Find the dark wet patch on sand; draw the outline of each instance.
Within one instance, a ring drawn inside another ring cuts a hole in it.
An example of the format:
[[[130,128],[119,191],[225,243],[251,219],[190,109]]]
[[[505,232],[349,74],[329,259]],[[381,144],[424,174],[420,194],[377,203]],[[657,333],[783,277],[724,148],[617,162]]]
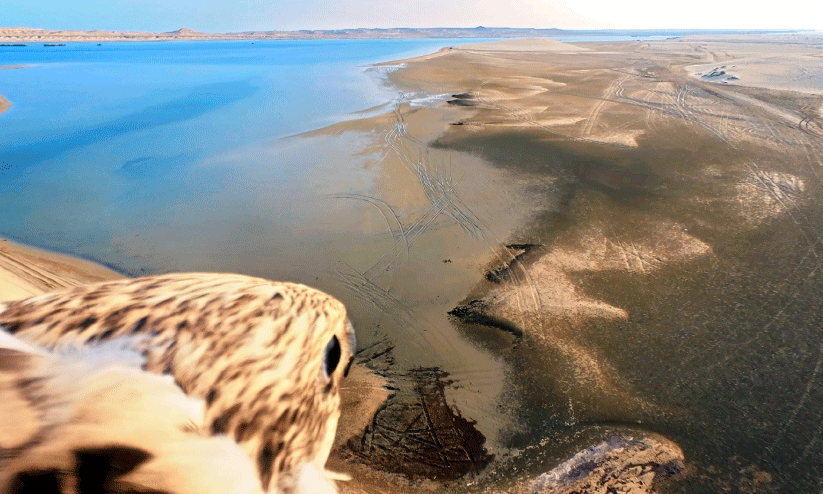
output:
[[[487,310],[486,306],[482,300],[472,300],[467,303],[456,307],[447,313],[464,324],[474,324],[496,329],[515,336],[515,344],[519,342],[523,336],[523,331],[514,324],[501,318],[489,314]]]
[[[388,472],[401,474],[411,479],[427,479],[443,481],[454,481],[467,475],[480,473],[493,459],[484,446],[485,438],[476,428],[474,422],[463,417],[459,411],[446,400],[445,389],[453,383],[442,370],[434,368],[418,368],[410,371],[400,378],[413,382],[413,393],[394,393],[374,416],[371,423],[360,437],[350,439],[346,445],[346,451],[356,460]]]

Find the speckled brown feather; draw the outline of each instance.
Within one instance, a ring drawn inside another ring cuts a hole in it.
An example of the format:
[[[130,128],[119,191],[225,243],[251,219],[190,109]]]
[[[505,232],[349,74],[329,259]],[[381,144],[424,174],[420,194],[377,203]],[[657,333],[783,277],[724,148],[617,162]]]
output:
[[[140,348],[147,356],[146,370],[171,374],[186,393],[206,400],[206,422],[215,434],[225,433],[236,440],[253,459],[265,489],[276,486],[286,493],[293,490],[299,468],[309,462],[321,471],[328,456],[339,415],[339,385],[351,356],[354,337],[343,304],[326,294],[303,285],[276,282],[233,274],[197,274],[183,273],[114,281],[82,286],[8,303],[0,315],[0,324],[23,339],[50,348],[64,344],[73,345],[133,335],[149,335]],[[335,336],[341,348],[340,363],[328,377],[323,370],[326,347]]]

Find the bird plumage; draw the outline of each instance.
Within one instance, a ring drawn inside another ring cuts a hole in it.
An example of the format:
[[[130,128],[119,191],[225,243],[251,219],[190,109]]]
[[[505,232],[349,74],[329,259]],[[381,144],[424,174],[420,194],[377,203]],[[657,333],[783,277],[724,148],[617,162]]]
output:
[[[211,435],[227,435],[244,449],[264,489],[296,492],[301,479],[322,477],[339,418],[339,385],[353,356],[354,334],[342,304],[326,294],[302,285],[269,281],[240,275],[189,273],[120,280],[76,287],[9,303],[0,313],[0,326],[27,342],[48,349],[74,348],[109,341],[122,341],[144,358],[140,369],[170,376],[188,396],[204,401],[205,409],[202,425]]]
[[[27,344],[0,330],[0,406],[3,418],[0,428],[0,491],[4,494],[47,494],[153,492],[175,494],[263,494],[253,464],[243,450],[229,438],[208,435],[203,429],[204,403],[184,394],[171,377],[145,372],[141,368],[146,359],[130,348],[132,341],[114,341],[85,347],[52,352]]]

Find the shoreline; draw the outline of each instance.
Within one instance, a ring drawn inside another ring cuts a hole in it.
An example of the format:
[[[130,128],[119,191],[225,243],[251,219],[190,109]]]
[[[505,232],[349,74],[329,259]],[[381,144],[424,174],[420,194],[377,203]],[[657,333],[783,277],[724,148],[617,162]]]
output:
[[[782,283],[795,287],[823,284],[823,277],[802,254],[819,250],[801,238],[823,211],[817,199],[823,101],[813,57],[819,36],[805,45],[793,39],[680,40],[573,45],[521,46],[511,41],[442,50],[425,56],[376,64],[393,67],[386,77],[406,94],[436,96],[421,107],[402,100],[394,116],[375,117],[334,125],[329,134],[375,128],[396,138],[395,147],[415,165],[434,168],[445,159],[471,156],[543,193],[531,205],[511,204],[521,211],[504,235],[489,236],[502,244],[451,314],[465,337],[503,359],[521,381],[506,403],[522,415],[510,428],[524,429],[562,444],[569,429],[585,430],[584,423],[639,423],[681,445],[687,462],[688,481],[708,487],[722,483],[743,488],[748,480],[738,474],[743,469],[772,486],[803,486],[796,467],[762,468],[777,461],[759,456],[786,418],[741,397],[734,381],[756,372],[758,364],[784,379],[814,370],[781,360],[744,329],[765,315],[780,334],[816,336],[803,328],[819,309],[816,298],[797,287],[796,312],[785,318],[773,299]],[[495,467],[481,474],[474,484],[499,493],[508,481],[500,471],[526,463],[525,474],[540,459],[511,456],[497,442]],[[488,445],[498,441],[480,410],[483,404],[449,388],[449,399],[469,409]],[[405,168],[383,161],[386,186],[408,181]],[[503,328],[515,328],[532,349],[506,349]],[[791,390],[763,383],[756,390],[792,402]],[[787,278],[770,266],[755,263],[761,257],[804,274]],[[788,441],[769,455],[789,459],[799,444]],[[476,172],[463,161],[453,172],[479,179],[493,171]],[[744,436],[758,445],[750,452],[735,447]],[[533,410],[548,410],[559,425],[546,427],[546,418]],[[501,185],[500,194],[516,200],[522,197]],[[486,222],[489,211],[454,210],[478,215]],[[794,427],[813,431],[817,425],[807,421]],[[527,405],[516,404],[518,394],[530,397]],[[712,387],[710,400],[697,382]],[[389,474],[372,474],[391,486]],[[546,458],[559,454],[550,446],[545,447]],[[790,343],[779,351],[796,352]],[[729,405],[718,411],[718,399]]]
[[[493,104],[478,97],[477,90],[484,82],[462,76],[467,65],[480,72],[479,80],[500,69],[509,77],[509,67],[496,68],[460,57],[488,57],[498,62],[505,57],[532,56],[573,56],[589,49],[552,40],[508,41],[443,49],[422,56],[378,63],[374,66],[392,68],[383,75],[392,87],[404,96],[392,112],[338,123],[307,134],[312,135],[337,135],[348,132],[368,132],[378,136],[376,144],[366,147],[363,154],[382,153],[380,180],[373,197],[401,211],[423,210],[429,205],[446,210],[451,217],[480,217],[481,226],[465,223],[460,226],[503,243],[498,248],[473,251],[464,247],[449,247],[438,262],[449,265],[435,280],[457,275],[459,269],[470,266],[467,272],[481,278],[477,265],[512,265],[521,261],[520,245],[531,245],[534,235],[520,232],[521,225],[541,210],[540,197],[533,189],[551,188],[550,181],[528,171],[501,166],[481,151],[484,146],[515,148],[518,144],[479,140],[463,148],[444,141],[444,137],[464,128],[480,137],[500,116],[483,115],[491,108],[505,103],[507,96],[520,96],[516,86],[512,95],[504,94],[506,84],[498,80],[490,81],[499,97]],[[499,423],[495,414],[477,415],[477,410],[498,399],[499,390],[477,386],[479,397],[463,386],[446,387],[439,399],[462,405],[445,408],[460,417],[464,406],[476,412],[467,418],[474,429],[455,434],[461,439],[439,437],[444,449],[465,451],[475,466],[458,474],[430,466],[442,461],[436,457],[427,458],[424,450],[418,451],[399,434],[378,427],[385,418],[376,415],[372,429],[350,441],[345,448],[334,450],[334,468],[352,476],[356,480],[340,486],[343,493],[380,492],[403,492],[414,488],[420,480],[435,493],[464,489],[453,477],[473,478],[472,484],[485,492],[531,492],[533,480],[551,469],[536,470],[532,461],[556,457],[558,463],[591,446],[585,442],[568,448],[571,440],[565,431],[556,431],[552,439],[562,446],[543,445],[540,454],[528,460],[518,453],[512,455],[498,430],[508,427],[532,427],[524,424]],[[458,336],[508,362],[510,334],[501,336],[499,327],[480,328],[484,321],[495,320],[518,330],[513,332],[515,343],[523,338],[521,317],[499,317],[479,315],[464,326],[457,316],[450,321],[459,328]],[[437,398],[418,391],[441,385],[423,380],[416,384],[419,396],[391,396],[381,411],[404,427],[416,418],[405,415],[421,406],[436,406]],[[600,374],[584,376],[597,381],[596,386],[615,398],[606,406],[630,408],[629,416],[650,405],[634,398],[600,370]],[[474,178],[460,181],[460,187],[451,192],[430,189],[429,181],[436,180],[439,163],[448,163],[452,173]],[[508,212],[494,209],[501,197],[480,198],[485,191],[473,183],[493,182],[496,195],[506,197]],[[453,298],[461,288],[455,284],[449,292],[430,285],[427,299]],[[618,438],[648,435],[649,431],[605,428],[603,433]],[[629,470],[636,467],[629,455],[617,455],[607,462],[614,468],[622,462]],[[677,447],[667,446],[656,451],[662,458],[683,459]],[[585,476],[568,481],[574,485],[592,480],[613,481],[592,472]],[[502,366],[500,380],[522,371],[510,362]],[[535,376],[535,388],[557,388],[557,383]],[[435,304],[430,319],[435,320],[439,311],[461,313],[454,305],[444,308]],[[510,402],[498,405],[514,411],[522,405],[517,397],[509,396]],[[494,467],[485,468],[487,452],[496,458]],[[638,492],[645,492],[643,485],[636,477],[625,481],[637,483]],[[377,444],[370,452],[359,449],[358,444]],[[484,355],[480,367],[496,365]],[[509,467],[519,471],[516,478],[505,473]],[[414,198],[418,187],[427,192],[425,196]],[[565,369],[548,367],[547,372],[565,373]],[[418,452],[420,458],[410,458],[408,448]],[[386,345],[402,345],[402,341],[389,339]],[[512,187],[508,182],[525,183],[526,187]],[[590,350],[580,347],[573,351],[585,354]],[[528,339],[538,338],[529,327]],[[397,457],[410,466],[397,466]],[[591,398],[577,395],[572,398],[576,401]],[[460,362],[459,351],[450,358]],[[621,416],[617,421],[637,422]],[[435,326],[438,331],[448,334],[446,328]],[[369,363],[381,369],[382,361]],[[385,153],[388,140],[393,151]],[[550,473],[564,479],[564,472]],[[513,79],[522,80],[519,73],[512,74]],[[468,440],[480,436],[480,444]],[[443,369],[449,369],[447,360],[442,361]],[[400,183],[404,194],[396,195]],[[461,296],[471,296],[469,287]],[[526,461],[527,468],[514,467]],[[422,222],[411,217],[406,222]],[[435,407],[437,415],[446,412]],[[559,347],[574,343],[566,340]],[[560,358],[569,362],[568,353]]]
[[[49,291],[85,283],[122,278],[124,274],[101,263],[71,254],[67,254],[21,242],[0,235],[0,302],[13,300],[43,293]],[[12,107],[12,103],[0,94],[0,115]]]

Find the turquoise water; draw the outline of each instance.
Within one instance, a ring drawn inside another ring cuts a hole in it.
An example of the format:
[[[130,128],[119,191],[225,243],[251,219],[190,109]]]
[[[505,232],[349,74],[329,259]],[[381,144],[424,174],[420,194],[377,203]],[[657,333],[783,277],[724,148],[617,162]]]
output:
[[[173,243],[176,234],[201,232],[214,220],[260,222],[243,216],[251,209],[289,208],[287,201],[272,200],[251,204],[240,189],[234,197],[225,197],[225,191],[243,181],[242,170],[265,173],[252,179],[258,194],[280,197],[313,188],[314,171],[335,158],[318,149],[304,147],[289,157],[289,148],[274,144],[281,138],[352,117],[350,113],[387,103],[397,96],[363,71],[369,64],[433,52],[440,48],[473,40],[411,40],[248,41],[133,43],[71,43],[64,47],[45,47],[38,43],[22,47],[0,47],[0,66],[24,66],[20,69],[0,71],[0,93],[14,104],[0,119],[0,234],[109,263],[130,272],[208,267],[202,263],[182,263],[174,259],[140,259],[142,253],[118,252],[117,245],[127,243],[133,252],[134,242],[123,237],[167,231],[168,235],[142,250],[172,252],[193,246]]]

